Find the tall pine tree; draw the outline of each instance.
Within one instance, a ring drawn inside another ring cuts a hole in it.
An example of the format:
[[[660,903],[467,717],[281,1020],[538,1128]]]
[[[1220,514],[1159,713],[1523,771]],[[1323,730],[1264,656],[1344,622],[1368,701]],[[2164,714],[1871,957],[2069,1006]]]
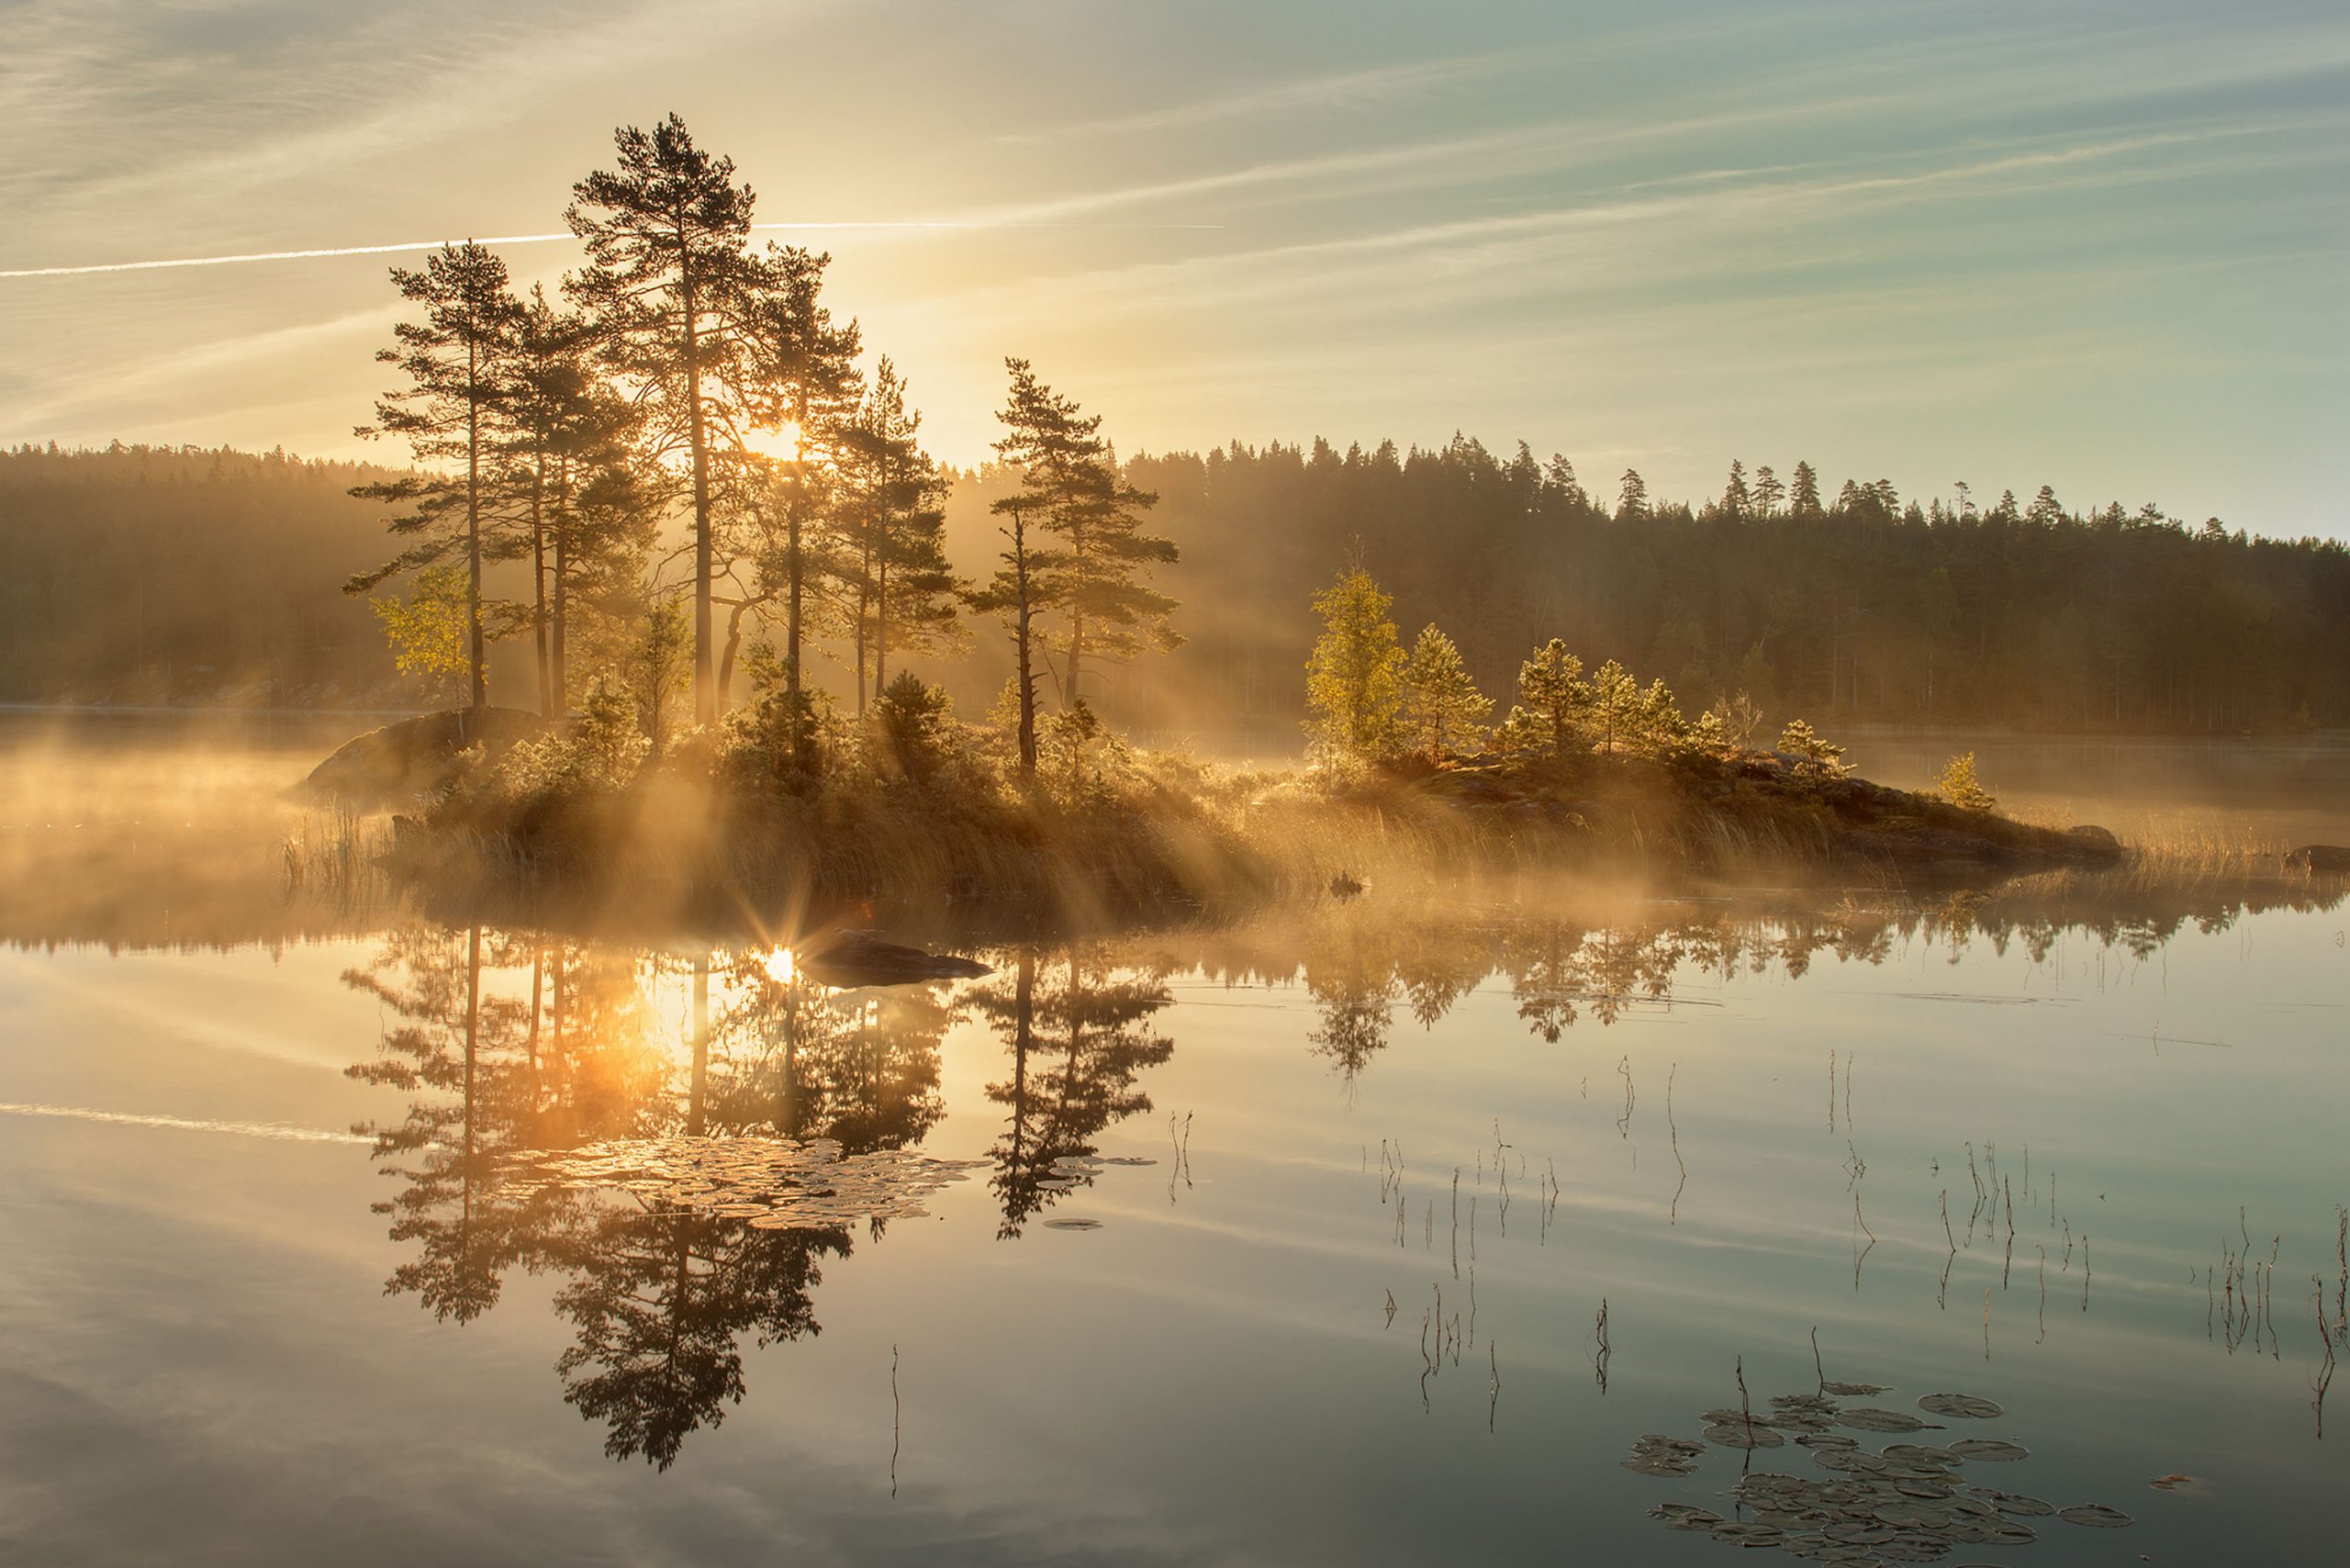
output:
[[[695,562],[693,688],[695,721],[707,723],[716,717],[712,603],[715,571],[713,427],[720,424],[738,364],[735,322],[752,268],[746,251],[755,193],[734,181],[733,162],[697,148],[682,119],[673,113],[650,132],[625,126],[615,132],[618,168],[594,172],[576,184],[565,218],[587,249],[588,265],[565,279],[565,288],[591,313],[611,366],[635,387],[656,441],[667,453],[682,450],[688,459]]]
[[[1400,722],[1404,743],[1432,761],[1473,749],[1484,736],[1483,722],[1493,703],[1477,690],[1455,644],[1432,623],[1419,634],[1405,662],[1401,679]]]
[[[388,563],[349,579],[345,591],[364,594],[394,575],[435,566],[461,551],[466,565],[466,648],[469,704],[476,711],[487,704],[482,575],[484,562],[496,542],[488,536],[496,488],[498,421],[513,397],[510,363],[524,311],[511,291],[504,261],[472,241],[431,253],[421,269],[391,268],[391,279],[406,299],[423,307],[421,320],[396,324],[397,346],[378,352],[378,361],[397,365],[409,383],[377,400],[375,425],[358,428],[361,437],[405,437],[420,472],[354,487],[352,494],[403,508],[387,521],[392,533],[414,542]]]

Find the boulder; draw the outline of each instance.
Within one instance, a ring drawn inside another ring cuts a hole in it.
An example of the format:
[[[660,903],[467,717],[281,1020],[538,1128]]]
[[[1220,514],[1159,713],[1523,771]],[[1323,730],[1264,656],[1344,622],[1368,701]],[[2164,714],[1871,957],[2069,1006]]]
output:
[[[469,751],[478,745],[487,760],[495,760],[516,742],[549,727],[549,721],[527,711],[493,707],[476,711],[459,709],[404,720],[355,737],[338,749],[307,777],[308,790],[363,806],[401,802],[433,795],[459,777]]]
[[[2110,831],[2094,824],[2079,824],[2066,830],[2067,837],[2079,842],[2086,847],[2110,853],[2119,853],[2121,847],[2120,841]]]
[[[2327,845],[2307,845],[2290,851],[2283,857],[2288,866],[2309,872],[2350,873],[2350,847]]]
[[[800,945],[794,954],[799,969],[823,984],[844,988],[897,985],[939,980],[981,976],[992,972],[990,967],[958,956],[938,955],[891,941],[873,932],[839,929]]]

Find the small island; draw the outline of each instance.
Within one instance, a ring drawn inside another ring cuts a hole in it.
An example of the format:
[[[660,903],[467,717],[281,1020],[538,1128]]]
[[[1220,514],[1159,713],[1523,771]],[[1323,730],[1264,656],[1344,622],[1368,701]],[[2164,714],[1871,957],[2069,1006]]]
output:
[[[1185,637],[1158,573],[1180,555],[1102,421],[1013,357],[986,510],[1002,546],[984,579],[957,571],[946,531],[956,476],[926,453],[905,377],[822,302],[827,256],[788,245],[750,248],[752,193],[675,118],[617,134],[615,164],[579,180],[564,218],[586,255],[555,300],[513,288],[501,256],[481,244],[447,245],[390,277],[415,312],[379,356],[401,374],[361,434],[403,439],[414,462],[352,491],[383,505],[398,553],[345,586],[372,599],[402,671],[454,706],[356,740],[319,768],[311,784],[335,797],[393,806],[389,864],[442,894],[587,898],[659,918],[782,908],[811,912],[950,907],[979,920],[1109,923],[1439,876],[1563,869],[1653,887],[1750,877],[1953,878],[2119,859],[2121,846],[2098,828],[2037,826],[2002,816],[1962,755],[1930,792],[1894,790],[1850,776],[1842,748],[1688,660],[1643,682],[1616,657],[1592,667],[1557,635],[1527,651],[1500,713],[1447,631],[1430,623],[1406,646],[1359,543],[1310,607],[1322,623],[1304,672],[1307,750],[1302,766],[1228,767],[1123,738],[1098,700]],[[979,626],[999,641],[1011,674],[984,715],[958,717],[946,689],[907,666],[968,655]],[[1734,467],[1721,505],[1729,519],[1829,516],[1808,464],[1789,486]],[[490,705],[487,648],[527,638],[536,677],[535,712]],[[1588,508],[1563,459],[1543,473],[1520,454],[1531,485]],[[1892,508],[1891,490],[1847,488],[1838,513]],[[1651,515],[1644,484],[1628,472],[1619,520]]]

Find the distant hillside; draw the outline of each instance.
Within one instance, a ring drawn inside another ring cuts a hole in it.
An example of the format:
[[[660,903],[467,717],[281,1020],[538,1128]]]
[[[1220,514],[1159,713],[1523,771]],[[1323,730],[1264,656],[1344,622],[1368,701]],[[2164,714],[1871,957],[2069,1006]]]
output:
[[[380,472],[360,465],[219,450],[119,446],[92,453],[27,447],[0,452],[0,701],[222,702],[259,706],[367,705],[402,700],[381,633],[367,606],[341,593],[342,581],[386,553],[380,507],[350,498],[347,488]]]

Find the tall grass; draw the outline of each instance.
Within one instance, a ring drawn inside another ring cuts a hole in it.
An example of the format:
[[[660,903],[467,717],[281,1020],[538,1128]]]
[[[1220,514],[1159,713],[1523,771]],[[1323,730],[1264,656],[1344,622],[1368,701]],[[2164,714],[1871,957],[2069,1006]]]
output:
[[[316,901],[345,911],[370,905],[387,895],[390,889],[381,865],[393,845],[389,818],[366,815],[337,806],[305,811],[280,845],[282,887],[286,898]]]

